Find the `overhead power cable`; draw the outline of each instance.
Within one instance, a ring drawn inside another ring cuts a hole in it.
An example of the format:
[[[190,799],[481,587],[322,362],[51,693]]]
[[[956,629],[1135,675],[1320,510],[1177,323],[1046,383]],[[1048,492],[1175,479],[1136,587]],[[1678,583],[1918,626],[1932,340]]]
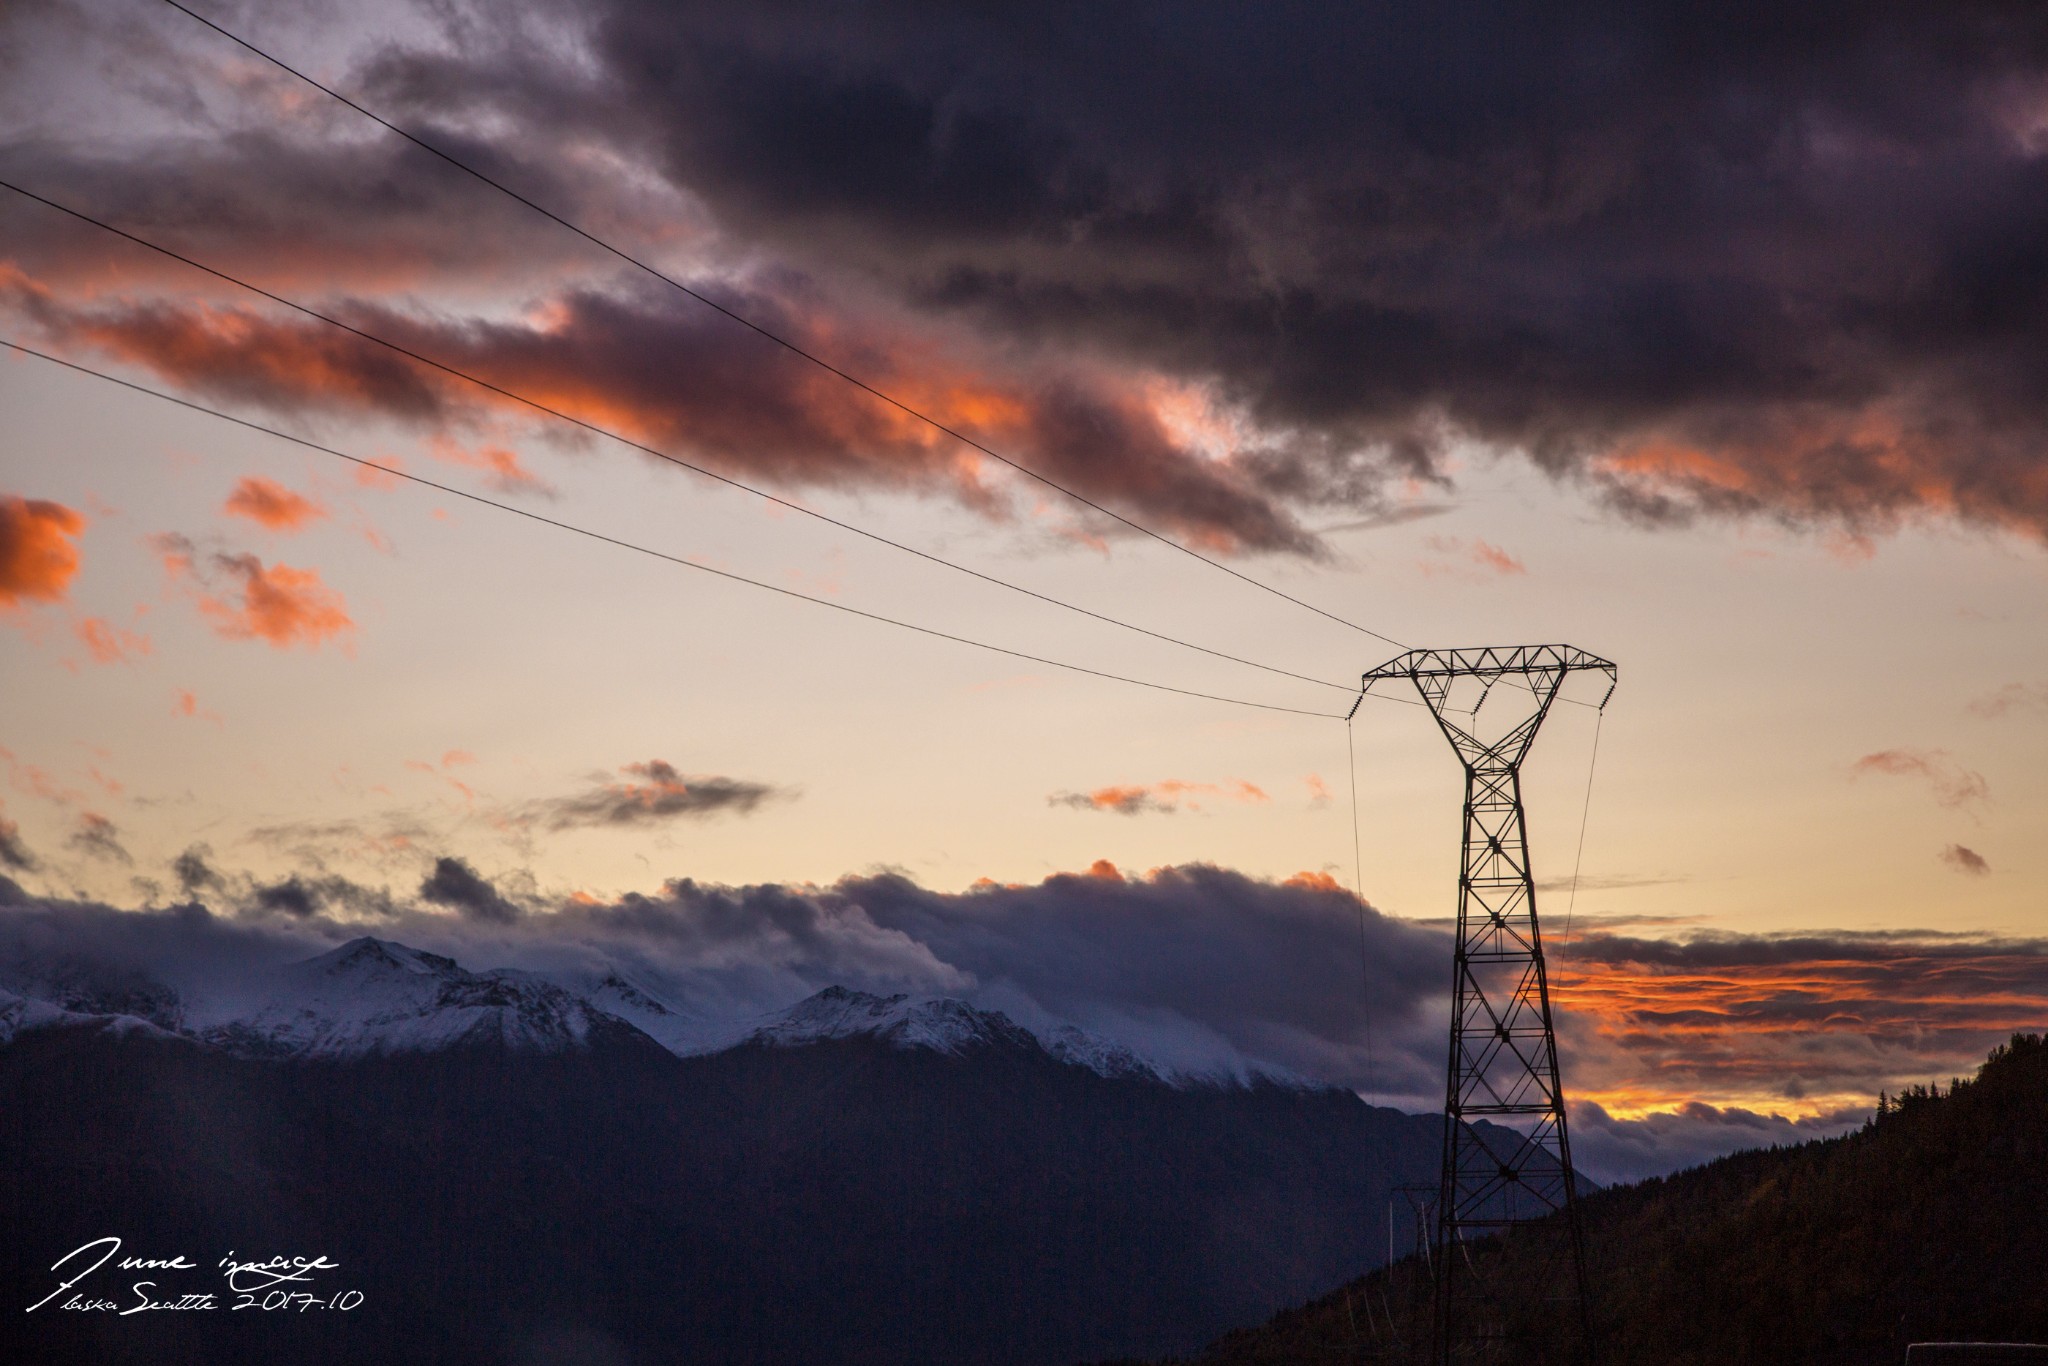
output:
[[[1361,953],[1362,992],[1361,999],[1366,1057],[1366,1098],[1369,1106],[1377,1103],[1377,1073],[1372,1024],[1372,967],[1366,916],[1367,904],[1363,896],[1362,861],[1359,821],[1359,806],[1353,723],[1358,704],[1354,702],[1351,712],[1344,717],[1347,742],[1347,767],[1351,804],[1351,819],[1354,847],[1354,886]]]
[[[1582,807],[1581,827],[1579,832],[1565,920],[1564,935],[1557,957],[1561,977],[1564,951],[1572,945],[1572,924],[1583,859],[1583,854],[1601,731],[1604,720],[1604,704],[1598,712],[1589,757],[1588,770]]]
[[[850,373],[804,347],[684,283],[419,136],[175,0],[163,2],[264,61],[325,94],[392,133],[538,213],[605,252],[717,312],[781,348],[843,380],[885,404],[1013,470],[1131,529],[1272,595],[1329,620],[1402,649],[1409,648],[1405,643],[1335,614],[1236,569],[1104,505],[1017,460],[1003,454]]]
[[[320,443],[89,367],[2,337],[0,346],[189,410],[442,493],[680,566],[878,623],[1058,669],[1198,699],[1298,715],[1341,720],[1342,713],[1314,711],[1188,689],[1114,673],[1014,649],[879,614],[714,567],[416,475],[393,466],[355,456]]]
[[[1347,693],[1356,692],[1355,688],[1272,666],[1156,631],[1005,580],[845,521],[718,472],[485,379],[277,293],[8,180],[0,179],[0,187],[269,301],[532,410],[836,528],[996,586],[1161,641],[1244,666]]]

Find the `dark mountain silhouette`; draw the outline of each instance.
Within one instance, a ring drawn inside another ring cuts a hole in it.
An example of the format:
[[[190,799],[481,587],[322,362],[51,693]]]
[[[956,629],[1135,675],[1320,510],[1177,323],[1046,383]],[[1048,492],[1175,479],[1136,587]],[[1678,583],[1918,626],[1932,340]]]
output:
[[[1907,1091],[1856,1133],[1797,1146],[1740,1153],[1676,1175],[1594,1194],[1583,1205],[1602,1362],[1672,1366],[1741,1366],[1772,1361],[1821,1366],[1898,1366],[1910,1343],[1930,1341],[2048,1341],[2048,1041],[2024,1034],[1995,1050],[1973,1079]],[[1229,1334],[1196,1359],[1205,1366],[1258,1366],[1329,1361],[1406,1361],[1425,1321],[1428,1289],[1412,1260],[1355,1282],[1255,1329]],[[1519,1336],[1513,1360],[1529,1364],[1570,1359],[1555,1349],[1550,1312],[1525,1299],[1508,1316]],[[1511,1241],[1478,1250],[1482,1266],[1525,1269],[1534,1244]]]
[[[1436,1171],[1439,1122],[1366,1105],[1350,1093],[1267,1081],[1198,1083],[1166,1077],[1082,1037],[1039,1038],[986,1011],[840,991],[821,993],[718,1051],[679,1057],[618,1016],[521,974],[470,974],[448,960],[366,940],[292,969],[311,1006],[274,993],[230,1027],[186,1021],[178,1003],[149,998],[155,1020],[108,1019],[82,989],[62,1008],[16,995],[0,1006],[0,1285],[0,1358],[12,1362],[409,1362],[1050,1363],[1185,1350],[1357,1273],[1384,1255],[1390,1187]],[[186,1256],[199,1270],[161,1273],[104,1269],[76,1289],[132,1304],[131,1282],[154,1278],[159,1292],[218,1290],[218,1258],[321,1254],[340,1264],[316,1288],[363,1292],[355,1310],[114,1313],[23,1309],[58,1283],[52,1264],[91,1238],[121,1236],[125,1255]]]

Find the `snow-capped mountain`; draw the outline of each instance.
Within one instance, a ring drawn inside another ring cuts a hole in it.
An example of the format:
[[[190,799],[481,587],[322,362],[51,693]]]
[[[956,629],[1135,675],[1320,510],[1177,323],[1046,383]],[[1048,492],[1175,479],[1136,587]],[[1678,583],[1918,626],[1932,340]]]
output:
[[[1039,1047],[1038,1039],[1000,1013],[980,1010],[954,998],[914,998],[901,994],[884,997],[833,985],[772,1016],[745,1034],[740,1042],[785,1047],[869,1035],[905,1049],[925,1049],[957,1056],[974,1048],[998,1044]]]
[[[877,995],[833,985],[779,1011],[744,1019],[712,1019],[665,1001],[613,968],[569,982],[518,969],[471,971],[447,957],[367,935],[228,990],[185,994],[134,973],[108,975],[75,967],[13,970],[0,979],[0,1043],[27,1029],[127,1022],[186,1037],[240,1056],[273,1058],[340,1059],[492,1046],[544,1055],[602,1046],[657,1046],[680,1057],[706,1056],[741,1047],[793,1048],[859,1037],[880,1039],[895,1048],[962,1056],[990,1047],[1024,1050],[1113,1079],[1160,1081],[1177,1086],[1237,1083],[1243,1077],[1182,1074],[1072,1024],[1029,1030],[1006,1015],[945,996]]]
[[[497,1044],[522,1052],[558,1053],[605,1042],[625,1043],[641,1035],[634,1027],[538,975],[508,970],[472,973],[449,958],[365,936],[316,957],[279,969],[255,1006],[195,1031],[201,1039],[243,1054],[304,1058],[344,1058]]]
[[[878,1038],[902,1050],[922,1049],[960,1057],[991,1046],[1040,1051],[1061,1063],[1083,1068],[1105,1078],[1164,1082],[1175,1086],[1240,1084],[1247,1078],[1222,1072],[1200,1075],[1178,1071],[1146,1058],[1126,1046],[1068,1023],[1033,1032],[1003,1014],[948,997],[881,996],[833,985],[719,1042],[718,1048],[750,1044],[772,1047],[790,1047],[863,1036]]]

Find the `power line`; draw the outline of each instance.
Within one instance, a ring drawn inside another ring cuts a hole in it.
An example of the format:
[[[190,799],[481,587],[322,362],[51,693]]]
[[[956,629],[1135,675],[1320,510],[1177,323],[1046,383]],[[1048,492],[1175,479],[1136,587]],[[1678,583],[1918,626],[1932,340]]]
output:
[[[163,2],[268,63],[320,91],[414,145],[538,213],[604,251],[888,405],[1033,480],[1141,534],[1319,616],[1404,650],[1407,644],[1328,611],[1210,557],[1173,538],[1152,529],[983,444],[846,371],[739,312],[694,289],[411,132],[175,0]]]
[[[1345,717],[1347,748],[1347,764],[1351,801],[1351,819],[1354,847],[1354,886],[1357,905],[1363,988],[1361,1000],[1363,1014],[1367,1077],[1367,1104],[1375,1104],[1377,1095],[1377,1071],[1373,1039],[1371,999],[1372,995],[1371,964],[1366,917],[1366,904],[1362,890],[1362,854],[1360,840],[1358,790],[1352,720],[1358,707],[1355,701],[1351,713]]]
[[[1563,953],[1571,944],[1572,923],[1580,874],[1601,730],[1604,723],[1604,704],[1597,713],[1595,731],[1590,751],[1588,771],[1582,808],[1582,816],[1567,907],[1564,938],[1560,945],[1559,964],[1561,969]]]
[[[251,430],[409,482],[569,532],[681,566],[872,621],[1050,667],[1193,698],[1311,717],[1342,719],[1342,714],[1307,710],[1192,690],[1117,674],[1025,652],[871,612],[717,568],[431,480],[394,467],[358,457],[296,435],[70,361],[2,337],[1,346],[122,387]]]
[[[1357,689],[1254,661],[1151,629],[1033,590],[855,525],[692,462],[499,385],[267,289],[5,179],[0,179],[0,187],[272,302],[535,411],[852,534],[1033,599],[1196,652],[1292,679],[1352,694]]]

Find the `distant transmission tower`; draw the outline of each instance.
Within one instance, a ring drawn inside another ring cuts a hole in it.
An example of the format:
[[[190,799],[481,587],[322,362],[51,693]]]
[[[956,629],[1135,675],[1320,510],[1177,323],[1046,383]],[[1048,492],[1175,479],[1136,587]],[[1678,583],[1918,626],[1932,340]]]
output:
[[[1580,670],[1607,674],[1612,695],[1616,665],[1570,646],[1414,650],[1362,676],[1365,689],[1391,678],[1411,681],[1456,752],[1466,776],[1441,1179],[1437,1207],[1434,1355],[1438,1363],[1496,1361],[1507,1345],[1511,1314],[1535,1313],[1575,1341],[1563,1359],[1590,1359],[1592,1351],[1583,1244],[1521,794],[1520,765],[1567,676]],[[1532,1270],[1511,1271],[1492,1248],[1475,1248],[1472,1241],[1561,1215],[1551,1228],[1524,1239],[1544,1246]],[[1478,712],[1503,681],[1510,685],[1490,715],[1498,738],[1480,738]]]

